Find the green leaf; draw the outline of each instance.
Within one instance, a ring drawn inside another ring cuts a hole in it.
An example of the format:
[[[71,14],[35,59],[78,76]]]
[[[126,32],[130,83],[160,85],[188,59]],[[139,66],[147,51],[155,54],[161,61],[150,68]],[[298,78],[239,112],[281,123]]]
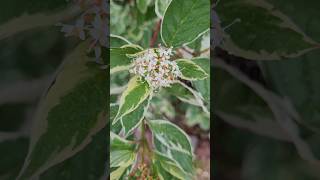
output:
[[[172,0],[167,9],[164,16],[161,28],[161,36],[163,41],[165,45],[170,46],[177,47],[182,45],[187,44],[198,38],[205,32],[209,30],[210,24],[210,0]]]
[[[170,171],[168,172],[164,169],[159,161],[154,161],[153,164],[154,169],[156,172],[158,178],[159,176],[160,180],[164,180],[169,179],[174,180],[179,179],[169,173]]]
[[[186,124],[191,127],[197,125],[199,125],[201,129],[205,130],[209,130],[210,128],[210,119],[208,115],[201,111],[201,109],[199,107],[189,106],[186,112]]]
[[[134,54],[142,50],[139,46],[133,45],[126,45],[119,48],[111,48],[110,51],[110,73],[112,74],[116,72],[127,70],[128,70],[131,64],[131,59],[126,55],[130,54]]]
[[[194,62],[202,68],[208,74],[208,78],[207,78],[203,80],[193,81],[192,83],[197,91],[199,91],[206,102],[207,103],[209,104],[210,102],[210,60],[207,58],[195,58],[191,60]]]
[[[113,124],[115,123],[121,118],[138,108],[138,107],[143,101],[147,99],[151,92],[152,91],[147,82],[139,80],[139,76],[135,76],[133,77],[132,77],[128,84],[127,88],[123,93],[120,99],[120,103],[118,112],[113,122]]]
[[[290,17],[290,19],[300,27],[303,32],[304,32],[313,39],[314,39],[318,42],[320,42],[320,33],[318,30],[320,26],[320,17],[318,16],[317,16],[319,4],[320,2],[316,0],[309,0],[307,4],[302,1],[298,0],[267,0],[273,7],[275,9],[282,12]],[[288,3],[290,3],[290,6],[288,6]]]
[[[155,3],[155,12],[159,18],[163,18],[163,16],[165,12],[166,9],[171,1],[172,0],[156,0]]]
[[[151,0],[136,0],[137,7],[141,13],[145,14],[147,11],[147,9],[149,5],[151,2]]]
[[[175,83],[168,87],[163,89],[165,90],[172,95],[177,97],[177,98],[183,102],[185,102],[194,105],[198,106],[199,104],[192,93],[186,88],[179,83]]]
[[[99,65],[95,63],[94,59],[90,58],[86,55],[87,43],[83,43],[76,48],[65,60],[58,71],[57,75],[51,85],[46,94],[41,101],[36,115],[35,126],[33,130],[29,152],[22,171],[20,173],[20,179],[31,179],[36,177],[41,173],[50,167],[72,156],[81,150],[84,146],[90,142],[92,135],[96,134],[101,129],[106,125],[106,114],[108,105],[107,101],[108,97],[108,89],[106,85],[108,77],[108,73],[101,69]]]
[[[93,136],[92,141],[82,150],[76,154],[72,157],[56,165],[49,169],[40,176],[41,180],[73,179],[82,180],[95,180],[99,179],[106,173],[108,161],[108,157],[105,153],[108,151],[109,143],[106,143],[108,132],[108,128],[106,127],[100,131],[100,132]]]
[[[124,129],[124,133],[126,137],[127,136],[133,132],[133,130],[137,128],[138,126],[142,121],[144,119],[146,110],[148,106],[149,100],[147,99],[139,105],[136,110],[133,111],[128,114],[121,119],[121,122]]]
[[[156,151],[154,153],[154,164],[156,168],[158,175],[162,180],[171,179],[191,180],[192,178],[192,176],[184,172],[174,161],[162,154]]]
[[[119,105],[111,104],[110,107],[110,114],[109,119],[112,120],[115,118],[119,108]],[[119,121],[114,124],[112,124],[111,129],[112,132],[116,134],[119,134],[122,129],[122,126],[121,121]]]
[[[167,156],[180,166],[186,173],[193,173],[193,165],[192,161],[193,155],[191,143],[188,136],[185,132],[175,125],[168,121],[160,120],[152,120],[147,122],[152,132],[153,136],[153,141],[157,150]]]
[[[197,80],[202,80],[208,77],[209,75],[198,65],[194,62],[190,60],[186,59],[179,59],[175,61],[177,64],[179,68],[181,73],[182,73],[181,78],[192,81]]]
[[[283,58],[281,57],[297,57],[316,48],[318,43],[313,40],[309,37],[287,16],[280,11],[274,9],[273,5],[264,0],[223,0],[217,7],[217,12],[221,18],[222,26],[226,26],[237,19],[242,21],[233,25],[226,31],[224,42],[222,48],[226,49],[229,53],[249,59],[258,60],[278,60]]]
[[[129,167],[122,166],[115,169],[115,170],[111,172],[110,176],[110,180],[119,180],[123,175],[127,169]]]
[[[128,141],[115,134],[112,132],[110,132],[111,147],[110,150],[110,167],[127,167],[133,163],[134,162],[136,153],[134,151],[135,145]]]
[[[135,145],[130,142],[111,132],[110,131],[111,142],[111,146],[110,151],[111,149],[110,156],[110,167],[117,167],[117,169],[112,172],[111,173],[111,179],[119,179],[128,167],[132,164],[133,164],[136,158],[135,147]]]
[[[123,46],[128,44],[132,44],[132,43],[123,37],[121,36],[110,34],[110,48],[119,48]]]

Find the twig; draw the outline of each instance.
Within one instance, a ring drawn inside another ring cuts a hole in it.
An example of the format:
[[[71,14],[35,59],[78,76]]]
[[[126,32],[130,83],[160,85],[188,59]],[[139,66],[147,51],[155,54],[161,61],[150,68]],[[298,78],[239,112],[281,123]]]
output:
[[[160,19],[157,23],[153,31],[153,35],[150,41],[150,47],[154,47],[154,45],[156,41],[160,30],[161,22],[163,20]]]

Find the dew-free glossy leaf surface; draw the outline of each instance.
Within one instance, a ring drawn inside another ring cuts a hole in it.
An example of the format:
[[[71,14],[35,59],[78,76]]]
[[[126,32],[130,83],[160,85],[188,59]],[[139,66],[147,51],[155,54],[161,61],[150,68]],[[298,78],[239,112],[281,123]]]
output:
[[[181,74],[181,78],[192,81],[195,80],[201,80],[205,79],[209,76],[204,70],[201,66],[197,65],[196,63],[191,60],[185,59],[180,59],[175,61],[177,64],[182,75]]]
[[[209,29],[210,25],[210,0],[172,0],[167,9],[164,16],[161,29],[161,36],[164,43],[168,46],[178,47],[184,44],[189,43],[199,37],[203,33]]]
[[[151,90],[147,82],[139,80],[139,77],[135,76],[133,77],[132,77],[128,84],[127,88],[123,93],[121,96],[118,113],[113,122],[113,124],[117,122],[119,119],[133,111],[148,97],[151,92]]]

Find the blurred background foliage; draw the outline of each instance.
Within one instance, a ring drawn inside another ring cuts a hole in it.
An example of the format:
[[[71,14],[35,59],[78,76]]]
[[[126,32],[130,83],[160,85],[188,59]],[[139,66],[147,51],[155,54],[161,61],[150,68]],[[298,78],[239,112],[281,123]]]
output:
[[[81,42],[77,37],[66,38],[60,27],[55,25],[60,22],[73,23],[74,17],[69,15],[75,12],[69,9],[74,7],[73,1],[59,0],[51,1],[34,0],[25,2],[11,1],[5,1],[1,2],[0,13],[0,155],[0,180],[11,180],[16,179],[25,161],[29,149],[31,135],[34,131],[33,126],[33,120],[41,98],[54,83],[55,73],[65,57]],[[106,157],[106,140],[107,128],[104,129],[92,137],[92,141],[74,156],[64,161],[53,166],[40,175],[38,179],[100,179],[106,172],[106,163],[105,158],[100,157]]]
[[[319,89],[320,85],[319,37],[320,33],[319,29],[320,25],[316,7],[320,5],[318,0],[311,0],[307,2],[284,0],[261,0],[257,1],[231,0],[221,0],[214,9],[219,15],[221,30],[234,20],[240,18],[238,22],[214,35],[224,37],[222,44],[211,52],[213,79],[214,84],[212,93],[214,117],[213,136],[213,142],[214,150],[213,155],[214,178],[224,180],[242,179],[247,180],[281,180],[285,179],[296,180],[315,180],[320,179],[320,133],[319,129],[320,121],[320,93]],[[308,37],[315,47],[312,51],[307,51],[301,54],[287,57],[288,53],[300,51],[307,38],[302,38],[303,36]],[[235,46],[228,46],[225,42],[233,42]],[[283,25],[288,22],[292,23],[284,29]],[[282,54],[276,58],[275,54]]]

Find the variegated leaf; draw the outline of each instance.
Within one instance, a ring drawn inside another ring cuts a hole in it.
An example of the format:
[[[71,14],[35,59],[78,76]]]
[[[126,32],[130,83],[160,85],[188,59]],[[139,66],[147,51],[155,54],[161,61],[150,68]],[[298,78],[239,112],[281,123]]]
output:
[[[147,99],[139,105],[136,110],[133,111],[128,114],[122,118],[121,119],[121,123],[123,127],[125,136],[127,136],[132,133],[134,129],[138,127],[138,126],[142,121],[144,118],[145,112],[148,106],[149,100]]]
[[[131,45],[125,45],[120,48],[111,48],[110,51],[110,74],[112,74],[116,72],[127,70],[129,70],[129,68],[131,64],[131,59],[126,55],[130,54],[134,54],[142,50],[139,46],[129,44]]]
[[[165,90],[171,94],[175,96],[180,100],[187,103],[197,106],[199,105],[199,104],[194,96],[190,91],[180,84],[179,83],[175,83],[171,85],[171,86],[164,89]]]
[[[163,16],[165,12],[166,9],[171,1],[172,0],[156,0],[155,3],[155,12],[159,18],[163,18]]]
[[[228,51],[231,54],[254,60],[278,60],[284,57],[290,58],[299,56],[319,47],[319,44],[309,37],[286,15],[274,8],[273,5],[264,0],[222,0],[216,8],[222,23],[222,26],[228,26],[238,18],[240,22],[232,25],[229,29],[225,31],[224,41],[221,47]]]
[[[110,180],[120,180],[123,175],[127,169],[129,167],[120,166],[122,167],[119,167],[112,171],[110,175]]]
[[[135,145],[134,145],[130,142],[129,141],[124,139],[117,135],[112,132],[110,132],[111,147],[110,158],[110,167],[127,167],[133,163],[135,159],[136,154],[134,151]]]
[[[107,79],[107,72],[101,69],[99,65],[94,62],[94,58],[89,58],[86,54],[87,43],[83,43],[76,48],[73,53],[67,57],[59,69],[54,81],[41,101],[39,108],[36,114],[33,132],[31,140],[29,152],[22,170],[18,179],[31,179],[35,178],[42,172],[56,164],[72,156],[81,150],[90,142],[93,135],[103,128],[106,124],[106,118],[108,93],[108,89],[106,85]]]
[[[111,172],[111,179],[119,179],[128,167],[133,164],[136,158],[135,145],[131,142],[125,139],[124,139],[117,135],[112,132],[110,132],[111,147],[110,158],[110,167],[115,168],[117,168],[115,170]]]
[[[202,80],[208,77],[208,74],[198,65],[194,62],[190,60],[186,59],[180,59],[175,61],[177,64],[182,74],[181,77],[182,78],[186,80],[194,81],[195,80]]]
[[[56,165],[50,168],[42,174],[39,179],[44,180],[70,179],[85,180],[97,180],[106,173],[110,173],[104,171],[109,170],[105,167],[109,164],[109,157],[105,155],[109,148],[109,143],[106,143],[107,138],[109,141],[108,134],[109,129],[107,126],[101,130],[101,131],[94,135],[91,142],[85,148],[75,155]]]
[[[123,93],[120,99],[120,103],[118,112],[113,122],[114,125],[120,118],[121,118],[138,108],[138,107],[143,101],[147,99],[150,94],[152,90],[149,86],[147,82],[143,81],[140,80],[138,76],[133,76],[135,77],[132,77],[128,84],[127,88]]]
[[[162,180],[172,179],[173,180],[177,179],[184,180],[191,180],[192,178],[192,176],[191,175],[184,172],[174,161],[167,157],[163,154],[159,152],[155,151],[154,154],[154,164],[158,174],[159,178]]]
[[[112,121],[115,117],[119,108],[119,105],[113,104],[111,104],[110,107],[110,117],[109,115],[110,121],[108,122],[112,122]],[[122,125],[120,121],[116,122],[114,125],[113,123],[110,129],[113,133],[118,134],[119,134],[122,129]]]
[[[110,34],[110,48],[119,48],[125,45],[132,44],[131,42],[124,38],[124,37],[112,34]]]
[[[166,10],[163,19],[161,27],[161,37],[163,42],[168,46],[178,47],[191,42],[200,37],[204,33],[209,30],[210,26],[210,0],[172,0]]]
[[[193,172],[193,152],[191,144],[187,134],[177,126],[173,124],[168,121],[160,120],[152,120],[147,122],[152,132],[153,136],[153,140],[156,150],[164,154],[176,163],[178,167],[184,170],[184,172],[192,174]]]
[[[193,61],[194,62],[198,65],[203,68],[208,75],[208,78],[207,78],[203,80],[193,81],[192,83],[195,88],[202,96],[205,101],[208,105],[210,108],[210,60],[207,58],[194,58]]]

